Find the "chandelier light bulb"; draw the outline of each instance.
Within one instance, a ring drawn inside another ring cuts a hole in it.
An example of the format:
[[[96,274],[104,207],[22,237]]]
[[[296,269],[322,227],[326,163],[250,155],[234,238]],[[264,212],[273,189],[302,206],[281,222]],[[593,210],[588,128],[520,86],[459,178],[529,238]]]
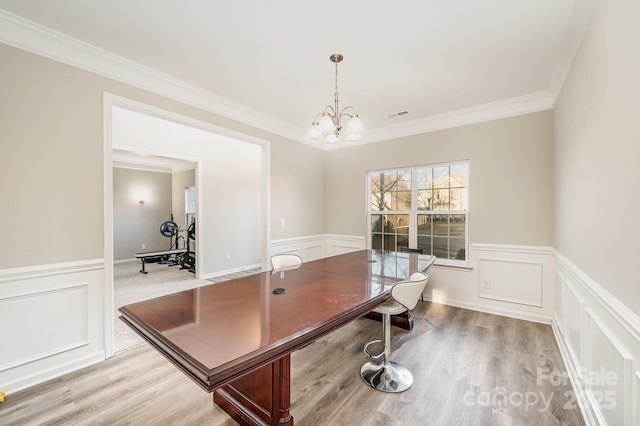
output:
[[[357,114],[356,114],[350,119],[349,124],[347,130],[348,133],[359,133],[364,130],[364,128]]]
[[[333,120],[329,114],[328,113],[324,113],[320,119],[318,128],[321,133],[325,135],[327,135],[335,132],[335,126]]]
[[[324,134],[319,130],[319,126],[318,122],[314,122],[309,132],[308,137],[309,139],[316,140],[322,140],[324,136]]]
[[[334,133],[330,134],[325,138],[325,144],[335,144],[339,143],[339,139],[337,135]]]

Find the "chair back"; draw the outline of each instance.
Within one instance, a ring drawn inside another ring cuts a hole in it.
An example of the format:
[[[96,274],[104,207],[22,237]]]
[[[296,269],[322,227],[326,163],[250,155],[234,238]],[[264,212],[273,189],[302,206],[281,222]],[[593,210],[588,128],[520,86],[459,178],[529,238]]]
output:
[[[398,283],[392,288],[391,293],[392,298],[409,310],[413,310],[415,307],[428,281],[428,276],[421,272],[414,272],[411,276],[408,281],[405,281]]]
[[[298,256],[293,254],[278,254],[270,257],[273,273],[277,272],[282,271],[290,270],[299,268],[302,263],[302,259]]]

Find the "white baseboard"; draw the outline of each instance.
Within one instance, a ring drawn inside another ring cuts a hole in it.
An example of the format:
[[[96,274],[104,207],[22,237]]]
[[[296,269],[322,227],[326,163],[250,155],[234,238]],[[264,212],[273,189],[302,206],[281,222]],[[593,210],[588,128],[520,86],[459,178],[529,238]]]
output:
[[[115,260],[113,263],[114,265],[119,264],[131,263],[136,262],[141,262],[140,259],[135,258],[131,258],[129,259]]]
[[[436,303],[440,303],[459,308],[496,315],[506,317],[518,319],[545,324],[550,324],[551,322],[549,318],[545,315],[540,315],[524,312],[514,309],[510,309],[491,306],[486,306],[481,304],[458,301],[459,300],[448,299],[444,302],[439,302],[432,300],[432,298],[425,294],[424,300]]]
[[[241,272],[252,269],[261,268],[261,262],[256,264],[243,266],[241,267],[233,268],[204,275],[201,279],[211,279],[217,277],[236,273]]]
[[[83,368],[102,362],[106,359],[104,351],[97,352],[88,354],[84,356],[75,358],[69,361],[59,364],[55,364],[50,367],[35,370],[32,372],[20,376],[11,381],[3,382],[3,386],[2,390],[9,395],[31,387],[76,371]]]

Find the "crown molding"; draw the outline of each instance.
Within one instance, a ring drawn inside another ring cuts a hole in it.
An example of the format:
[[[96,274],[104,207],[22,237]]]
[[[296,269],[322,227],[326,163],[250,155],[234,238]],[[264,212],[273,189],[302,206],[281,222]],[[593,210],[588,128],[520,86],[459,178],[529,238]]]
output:
[[[410,121],[382,127],[374,130],[366,134],[366,143],[370,143],[430,132],[503,118],[550,109],[553,107],[553,96],[547,91],[540,92],[466,108],[448,112]]]
[[[553,108],[572,63],[597,0],[582,0],[576,2],[562,46],[558,63],[551,78],[549,90],[484,104],[381,127],[366,132],[364,141],[357,144],[342,143],[330,146],[306,139],[306,131],[238,103],[214,94],[122,57],[0,9],[0,42],[158,94],[239,122],[304,144],[320,150],[328,151],[404,137],[540,111]]]
[[[117,55],[0,9],[0,42],[94,73],[149,91],[251,126],[297,141],[302,141],[306,131],[243,105],[204,90]]]

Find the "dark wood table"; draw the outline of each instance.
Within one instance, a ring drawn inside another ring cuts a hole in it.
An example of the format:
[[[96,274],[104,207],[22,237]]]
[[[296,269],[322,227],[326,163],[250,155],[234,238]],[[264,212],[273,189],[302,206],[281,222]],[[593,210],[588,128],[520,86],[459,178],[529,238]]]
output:
[[[214,401],[242,425],[294,425],[290,412],[290,354],[351,321],[366,314],[389,297],[389,292],[393,284],[406,278],[416,271],[424,271],[434,262],[431,256],[409,253],[381,252],[364,250],[302,264],[300,269],[279,273],[264,272],[120,307],[121,319],[130,326],[178,368],[208,392],[214,392]],[[286,294],[272,294],[275,288],[286,288]]]

